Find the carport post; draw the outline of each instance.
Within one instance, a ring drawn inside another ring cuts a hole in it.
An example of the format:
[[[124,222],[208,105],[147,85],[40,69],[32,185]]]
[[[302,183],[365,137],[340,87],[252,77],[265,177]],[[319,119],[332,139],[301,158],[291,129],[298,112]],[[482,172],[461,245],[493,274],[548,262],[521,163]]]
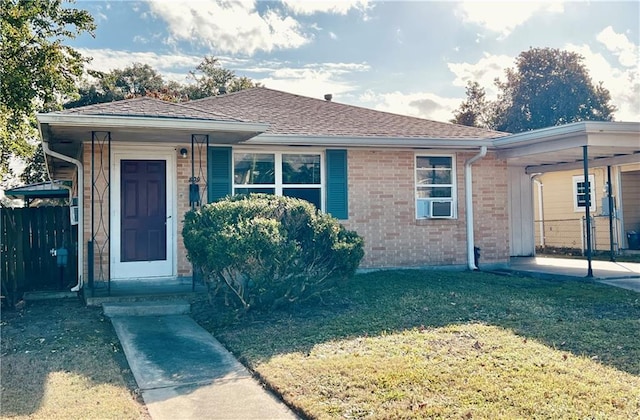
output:
[[[584,174],[585,196],[585,208],[586,226],[587,256],[588,266],[587,277],[589,278],[593,277],[592,264],[592,254],[591,231],[590,209],[591,193],[591,187],[589,181],[588,149],[588,145],[583,146],[583,164]]]
[[[607,167],[607,190],[609,213],[609,225],[610,247],[610,261],[615,262],[615,256],[613,226],[613,216],[614,218],[613,209],[613,205],[612,188],[611,171],[611,167],[609,164]]]

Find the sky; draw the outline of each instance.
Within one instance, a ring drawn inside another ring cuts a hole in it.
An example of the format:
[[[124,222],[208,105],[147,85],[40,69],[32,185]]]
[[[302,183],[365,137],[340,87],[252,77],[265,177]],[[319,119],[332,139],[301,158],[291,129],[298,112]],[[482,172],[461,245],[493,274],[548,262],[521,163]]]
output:
[[[200,0],[124,1],[79,1],[73,7],[89,10],[98,26],[94,37],[83,35],[66,43],[93,59],[88,68],[105,71],[130,66],[135,62],[151,65],[167,79],[186,83],[186,74],[200,63],[205,55],[214,55],[227,68],[271,88],[321,99],[329,92],[337,102],[447,122],[465,97],[465,87],[468,81],[478,81],[490,98],[496,97],[494,78],[504,79],[504,69],[515,66],[516,55],[531,48],[549,47],[580,53],[594,83],[601,82],[610,91],[617,121],[640,121],[640,1],[471,2],[433,1],[308,1],[292,0],[270,1]]]

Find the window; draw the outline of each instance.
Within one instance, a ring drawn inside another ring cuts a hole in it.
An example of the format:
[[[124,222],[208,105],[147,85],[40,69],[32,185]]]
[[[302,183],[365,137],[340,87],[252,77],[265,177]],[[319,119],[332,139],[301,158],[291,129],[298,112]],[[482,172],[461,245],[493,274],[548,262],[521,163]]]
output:
[[[586,184],[584,181],[584,176],[573,176],[573,191],[574,211],[579,212],[584,210],[586,204],[587,190]],[[588,190],[590,204],[589,211],[595,211],[596,207],[595,202],[595,198],[593,194],[595,183],[595,179],[594,175],[589,175],[588,179],[589,181],[589,192]]]
[[[415,164],[416,178],[415,184],[416,186],[416,216],[419,219],[432,218],[456,218],[455,210],[456,208],[455,168],[453,156],[425,156],[417,155]]]
[[[253,153],[235,152],[233,156],[233,194],[265,193],[300,198],[310,202],[315,205],[318,209],[322,209],[323,187],[321,169],[321,155],[317,153],[306,153],[302,154],[290,153]]]

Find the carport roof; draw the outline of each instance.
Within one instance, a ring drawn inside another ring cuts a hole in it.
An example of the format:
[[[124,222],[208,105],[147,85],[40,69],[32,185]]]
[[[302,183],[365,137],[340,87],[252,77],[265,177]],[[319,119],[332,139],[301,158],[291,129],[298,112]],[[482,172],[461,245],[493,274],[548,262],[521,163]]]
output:
[[[640,122],[607,122],[585,121],[541,129],[507,136],[493,140],[493,144],[498,153],[498,157],[506,159],[510,166],[521,166],[526,167],[526,173],[537,173],[575,169],[583,167],[583,147],[587,146],[589,166],[602,166],[640,162]]]

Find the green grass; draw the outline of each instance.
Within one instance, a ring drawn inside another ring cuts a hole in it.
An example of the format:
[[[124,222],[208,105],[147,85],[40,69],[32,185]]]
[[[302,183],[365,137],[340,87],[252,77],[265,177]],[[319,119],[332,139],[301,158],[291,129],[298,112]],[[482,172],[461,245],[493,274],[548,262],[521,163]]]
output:
[[[31,419],[149,419],[146,409],[137,395],[133,391],[136,387],[116,335],[109,320],[103,317],[101,309],[85,307],[79,300],[60,300],[28,303],[21,311],[2,311],[1,369],[1,385],[0,418]]]
[[[194,306],[194,316],[298,412],[314,418],[640,418],[640,294],[585,281],[563,282],[465,272],[397,271],[359,275],[323,301],[305,305],[286,312],[254,313],[241,317],[218,302],[213,307],[203,302]]]

